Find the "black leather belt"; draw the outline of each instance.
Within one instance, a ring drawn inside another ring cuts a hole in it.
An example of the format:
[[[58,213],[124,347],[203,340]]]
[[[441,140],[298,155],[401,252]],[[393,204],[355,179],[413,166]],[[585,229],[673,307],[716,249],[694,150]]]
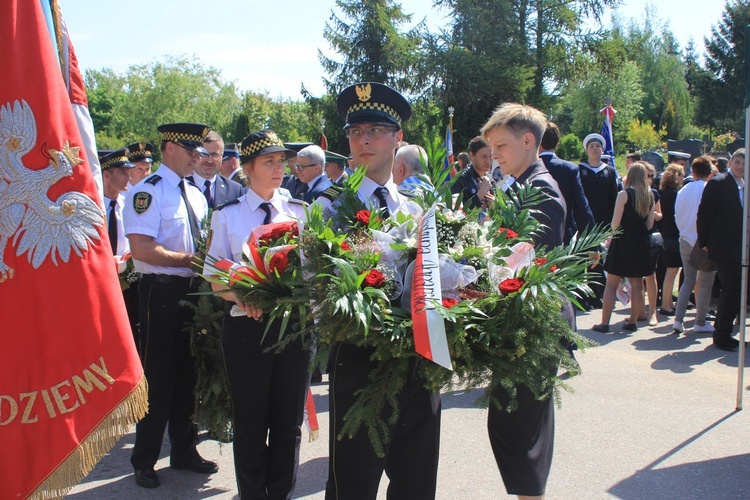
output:
[[[191,286],[193,283],[198,284],[199,277],[188,277],[172,275],[158,274],[142,274],[141,279],[146,283],[172,284],[186,286]]]

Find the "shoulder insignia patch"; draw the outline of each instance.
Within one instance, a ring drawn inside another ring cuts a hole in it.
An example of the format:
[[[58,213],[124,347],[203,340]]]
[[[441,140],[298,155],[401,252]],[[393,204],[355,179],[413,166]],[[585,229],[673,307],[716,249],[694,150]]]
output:
[[[331,186],[318,195],[332,201],[336,199],[343,190],[339,187],[335,186]]]
[[[295,198],[287,198],[287,200],[289,203],[301,205],[307,205],[307,204],[304,200],[300,200]]]
[[[133,208],[137,214],[141,214],[148,210],[151,204],[153,198],[151,194],[146,192],[139,192],[134,195],[133,200]]]
[[[219,205],[214,209],[216,210],[220,210],[228,206],[229,206],[240,203],[240,201],[238,197],[237,199],[231,200],[223,203]]]
[[[155,186],[162,179],[161,176],[157,175],[154,174],[145,180],[144,182]]]

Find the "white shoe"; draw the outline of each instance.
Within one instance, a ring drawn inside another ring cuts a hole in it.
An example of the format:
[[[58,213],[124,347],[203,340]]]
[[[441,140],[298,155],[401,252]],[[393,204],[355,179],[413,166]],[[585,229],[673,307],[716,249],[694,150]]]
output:
[[[682,333],[684,333],[685,330],[682,322],[676,321],[673,324],[673,332],[677,334]]]
[[[716,330],[714,328],[711,324],[707,323],[703,325],[698,325],[696,324],[693,329],[694,334],[695,333],[712,333]]]

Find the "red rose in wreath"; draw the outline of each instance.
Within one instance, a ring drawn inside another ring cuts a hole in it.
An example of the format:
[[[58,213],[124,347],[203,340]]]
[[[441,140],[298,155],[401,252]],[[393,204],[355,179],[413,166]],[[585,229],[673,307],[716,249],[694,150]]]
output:
[[[502,227],[498,229],[497,234],[498,235],[505,233],[507,239],[513,239],[518,237],[518,233],[512,230],[513,229],[505,228]]]
[[[453,298],[443,298],[442,301],[442,306],[448,309],[449,309],[459,304],[459,301]]]
[[[286,254],[282,252],[276,252],[271,258],[269,264],[269,268],[271,272],[277,272],[281,274],[286,270],[289,264],[289,260]]]
[[[548,259],[544,257],[540,257],[535,259],[535,265],[540,267],[546,264]],[[554,272],[559,268],[555,265],[551,265],[550,272]]]
[[[343,241],[340,246],[341,250],[344,251],[349,251],[351,250],[351,246],[345,241]]]
[[[368,287],[381,288],[385,282],[386,278],[384,274],[376,269],[371,269],[367,274],[364,279],[363,284]]]
[[[368,226],[370,222],[371,214],[370,210],[366,210],[364,209],[358,211],[355,216],[355,220],[360,223],[366,226]]]
[[[263,245],[267,245],[288,234],[296,237],[299,233],[299,229],[296,221],[292,221],[290,222],[273,223],[266,226],[270,226],[265,232],[258,236],[259,242]]]
[[[507,296],[511,294],[519,291],[523,286],[525,282],[522,278],[509,278],[504,280],[500,283],[498,288],[500,292],[503,296]]]

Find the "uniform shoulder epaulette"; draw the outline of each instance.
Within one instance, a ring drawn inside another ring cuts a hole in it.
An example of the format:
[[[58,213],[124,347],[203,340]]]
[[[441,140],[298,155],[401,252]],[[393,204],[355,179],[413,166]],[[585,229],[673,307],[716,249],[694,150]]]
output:
[[[319,197],[324,197],[330,201],[334,201],[339,195],[343,190],[339,187],[335,186],[331,186],[325,190],[321,193],[320,193]]]
[[[295,198],[287,198],[287,200],[289,203],[301,205],[306,205],[306,203],[304,200],[300,200]]]
[[[240,203],[240,199],[238,198],[233,200],[232,200],[222,203],[215,207],[215,210],[221,210],[226,207]]]
[[[159,182],[161,181],[162,177],[158,175],[154,174],[146,179],[144,182],[155,186]]]
[[[399,186],[398,191],[398,192],[403,195],[410,198],[417,198],[417,194],[414,191],[400,187]]]

